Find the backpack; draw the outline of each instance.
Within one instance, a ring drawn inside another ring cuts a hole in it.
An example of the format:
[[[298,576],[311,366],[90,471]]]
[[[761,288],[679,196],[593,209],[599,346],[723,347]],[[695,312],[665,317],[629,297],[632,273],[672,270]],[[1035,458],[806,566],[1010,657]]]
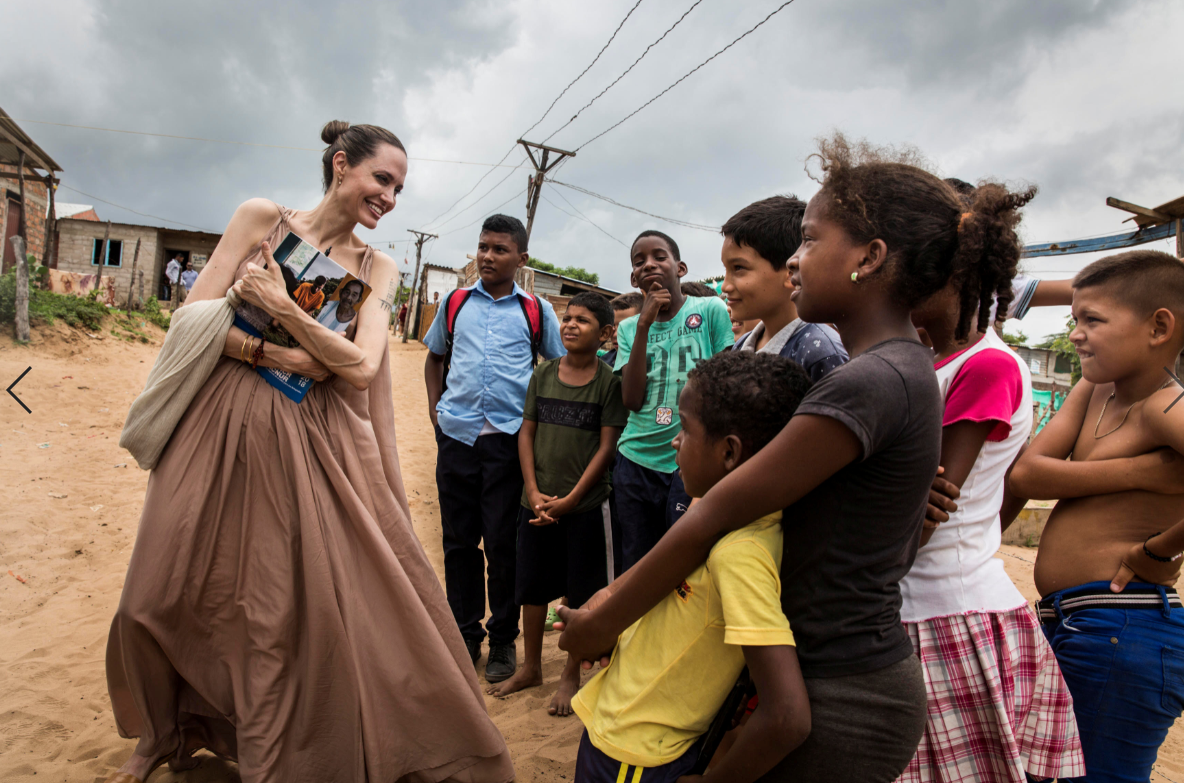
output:
[[[443,382],[443,387],[447,389],[447,378],[449,373],[454,342],[454,329],[460,310],[471,297],[473,288],[451,290],[442,303],[445,310],[445,352]],[[543,338],[543,320],[541,303],[537,296],[532,294],[518,293],[517,297],[530,331],[531,368],[536,367]]]

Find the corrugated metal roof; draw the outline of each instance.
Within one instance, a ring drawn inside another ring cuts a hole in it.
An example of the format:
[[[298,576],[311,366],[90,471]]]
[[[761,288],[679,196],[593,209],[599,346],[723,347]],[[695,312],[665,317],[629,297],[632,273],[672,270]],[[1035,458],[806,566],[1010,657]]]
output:
[[[19,164],[21,147],[26,154],[26,166],[43,169],[53,172],[61,172],[62,168],[21,129],[1,107],[0,110],[0,162],[15,165]]]

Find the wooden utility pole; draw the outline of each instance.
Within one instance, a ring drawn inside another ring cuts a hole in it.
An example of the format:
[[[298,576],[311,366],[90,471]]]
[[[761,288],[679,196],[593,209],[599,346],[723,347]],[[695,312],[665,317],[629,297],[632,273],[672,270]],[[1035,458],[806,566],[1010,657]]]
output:
[[[24,179],[25,158],[25,151],[19,151],[18,174],[18,179],[19,195],[21,203],[21,208],[18,226],[18,234],[27,242],[27,223],[26,216],[27,208]],[[24,253],[22,253],[18,263],[25,259]]]
[[[107,262],[111,224],[111,221],[107,221],[103,243],[98,266],[98,275],[96,279],[96,290],[99,290],[102,276],[103,269]]]
[[[523,146],[535,168],[535,172],[528,181],[527,198],[527,222],[526,231],[529,238],[546,174],[553,170],[562,160],[570,157],[574,158],[576,153],[534,143],[519,139],[518,143]],[[540,154],[536,158],[536,151]],[[555,156],[552,160],[551,154]]]
[[[15,301],[15,323],[16,339],[21,342],[28,342],[30,338],[28,310],[29,288],[29,273],[26,255],[26,244],[23,236],[18,234],[9,238],[17,258]]]
[[[126,306],[129,319],[132,310],[134,301],[133,292],[133,288],[135,284],[136,276],[136,272],[138,261],[138,255],[140,250],[141,238],[137,237],[133,258],[133,264],[131,270],[131,276],[129,282],[129,288]]]
[[[56,238],[56,216],[55,193],[56,186],[51,171],[45,180],[49,202],[47,218],[45,229],[45,243],[43,252],[42,265],[49,268],[53,259],[53,248]]]
[[[431,239],[438,238],[438,235],[428,233],[409,229],[408,231],[415,236],[416,252],[416,268],[413,276],[413,280],[418,279],[423,245]],[[409,302],[408,316],[404,323],[402,338],[403,343],[408,342],[408,333],[410,324],[414,314],[414,308],[411,307]],[[418,296],[415,303],[418,304]]]

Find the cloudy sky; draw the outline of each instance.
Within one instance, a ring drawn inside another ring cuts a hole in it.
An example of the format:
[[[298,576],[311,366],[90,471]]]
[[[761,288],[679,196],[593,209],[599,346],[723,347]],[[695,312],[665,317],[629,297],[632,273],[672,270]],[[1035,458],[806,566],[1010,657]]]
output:
[[[815,138],[836,129],[877,142],[916,144],[945,176],[1035,182],[1042,192],[1025,213],[1024,236],[1030,243],[1121,232],[1125,215],[1104,205],[1108,195],[1152,207],[1184,193],[1184,103],[1164,75],[1176,73],[1184,4],[1165,1],[997,0],[991,4],[932,0],[796,0],[745,39],[604,137],[590,141],[776,9],[781,0],[650,0],[451,2],[393,2],[389,0],[163,3],[146,0],[57,0],[6,7],[6,29],[23,32],[0,46],[0,105],[64,167],[62,201],[94,204],[103,219],[171,225],[89,199],[75,191],[184,224],[220,231],[240,201],[262,195],[294,208],[311,208],[319,198],[319,128],[330,118],[381,124],[399,134],[412,157],[407,185],[395,211],[362,237],[402,260],[410,227],[442,234],[428,246],[432,263],[460,267],[475,247],[480,218],[497,209],[524,218],[527,171],[507,168],[525,158],[513,145],[593,59],[635,5],[612,43],[527,137],[541,142],[602,91],[683,15],[687,15],[634,69],[548,142],[579,153],[556,178],[658,215],[716,227],[748,202],[780,192],[810,197],[817,187],[802,170]],[[547,185],[534,227],[531,254],[553,263],[585,266],[611,288],[627,288],[628,242],[642,229],[659,227],[678,239],[693,278],[719,274],[719,235],[660,221],[563,187]],[[37,124],[34,120],[301,148],[285,149],[159,138]],[[1043,278],[1069,277],[1090,255],[1028,261],[1028,270]],[[1067,310],[1035,312],[1019,326],[1032,339],[1060,327]],[[424,159],[494,164],[509,153],[501,169]],[[472,194],[448,211],[486,173]]]

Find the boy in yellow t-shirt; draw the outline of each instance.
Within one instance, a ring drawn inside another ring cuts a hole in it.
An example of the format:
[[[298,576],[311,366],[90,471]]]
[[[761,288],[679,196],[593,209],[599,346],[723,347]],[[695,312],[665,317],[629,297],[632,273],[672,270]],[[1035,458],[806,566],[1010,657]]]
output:
[[[712,771],[710,778],[744,783],[757,779],[804,740],[810,729],[809,703],[788,622],[781,609],[779,572],[782,552],[781,514],[776,512],[722,538],[711,551],[709,559],[676,590],[621,635],[609,664],[573,698],[573,708],[586,726],[577,759],[575,783],[663,783],[696,778],[687,775],[699,755],[702,738],[746,663],[760,696],[760,704],[733,747]],[[699,364],[689,375],[679,400],[680,433],[672,441],[685,485],[691,497],[699,497],[769,442],[786,424],[809,387],[810,381],[798,364],[777,355],[727,351]],[[609,592],[629,578],[628,572],[605,590]]]

